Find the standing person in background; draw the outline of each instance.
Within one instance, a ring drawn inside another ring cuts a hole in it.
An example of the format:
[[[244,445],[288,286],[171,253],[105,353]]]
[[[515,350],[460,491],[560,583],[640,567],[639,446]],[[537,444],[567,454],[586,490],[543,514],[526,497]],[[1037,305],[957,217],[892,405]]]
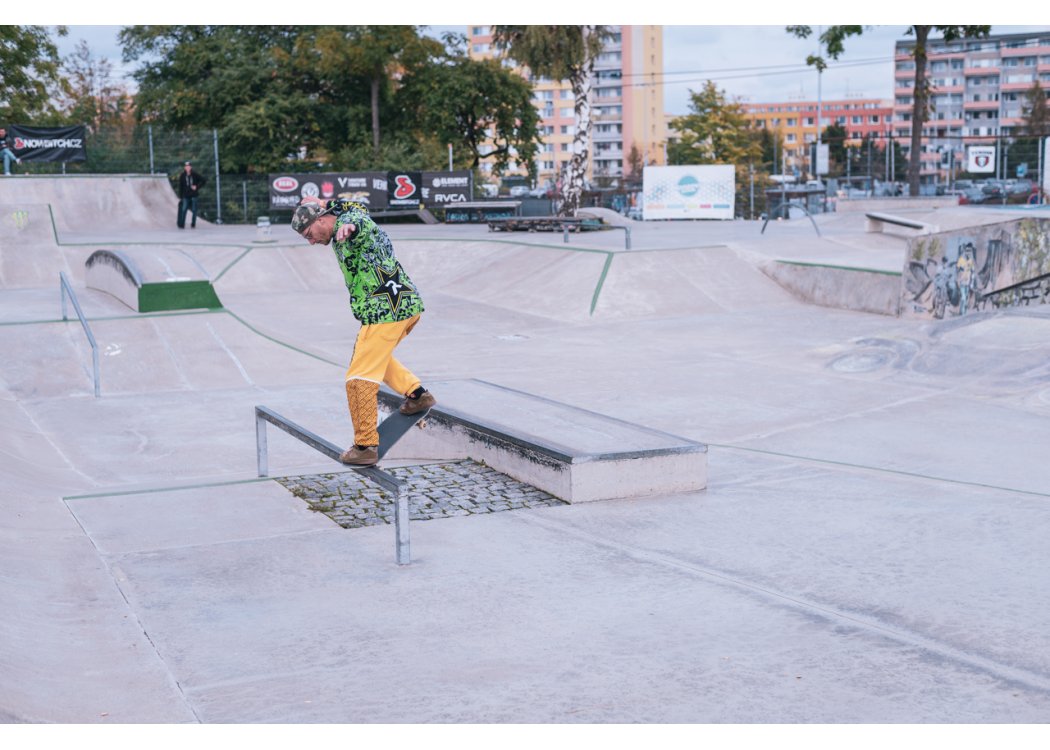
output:
[[[188,209],[192,211],[191,228],[195,228],[197,218],[199,189],[207,180],[193,169],[190,161],[186,161],[178,179],[178,191],[179,203],[177,224],[180,229],[185,228],[185,217]]]
[[[3,160],[3,171],[4,175],[11,175],[10,166],[12,160],[20,164],[21,160],[17,157],[11,149],[10,144],[7,138],[7,133],[6,128],[0,126],[0,154]]]

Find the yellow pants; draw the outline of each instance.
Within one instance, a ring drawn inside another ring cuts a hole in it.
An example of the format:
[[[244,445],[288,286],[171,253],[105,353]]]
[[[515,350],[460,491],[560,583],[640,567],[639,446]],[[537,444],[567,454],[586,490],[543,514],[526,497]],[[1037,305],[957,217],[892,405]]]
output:
[[[377,428],[378,418],[378,403],[377,396],[380,383],[384,383],[397,393],[408,395],[422,384],[420,380],[393,356],[394,348],[411,332],[421,317],[417,315],[404,321],[362,326],[358,334],[352,358],[346,374],[346,392],[351,419],[354,428],[355,444],[365,446],[377,446],[379,441]]]

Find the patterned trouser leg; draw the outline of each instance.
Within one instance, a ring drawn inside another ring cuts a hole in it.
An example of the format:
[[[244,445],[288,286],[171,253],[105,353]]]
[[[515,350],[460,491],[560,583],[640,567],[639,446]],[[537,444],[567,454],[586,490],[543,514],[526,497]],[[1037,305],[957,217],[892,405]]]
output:
[[[355,436],[355,444],[363,446],[378,446],[379,440],[377,427],[378,419],[378,409],[377,396],[380,384],[366,380],[354,379],[346,381],[346,389],[347,399]]]
[[[400,395],[406,395],[420,385],[420,380],[392,356],[394,349],[414,327],[419,319],[418,315],[403,321],[362,326],[358,334],[352,358],[346,374],[346,392],[357,445],[378,446],[378,433],[377,429],[378,407],[377,397],[380,381],[384,382]]]

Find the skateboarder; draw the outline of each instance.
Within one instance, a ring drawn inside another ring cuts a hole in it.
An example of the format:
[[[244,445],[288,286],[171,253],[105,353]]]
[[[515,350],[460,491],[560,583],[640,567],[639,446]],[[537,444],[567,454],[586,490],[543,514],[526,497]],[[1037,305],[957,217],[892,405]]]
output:
[[[419,293],[395,256],[390,238],[371,218],[363,206],[354,202],[338,200],[325,202],[318,199],[305,198],[292,215],[291,227],[312,244],[331,244],[344,276],[353,315],[362,323],[346,375],[345,388],[356,443],[341,454],[340,461],[354,465],[374,465],[378,460],[378,390],[381,381],[405,397],[399,409],[405,415],[416,414],[432,407],[436,402],[432,394],[423,387],[419,379],[393,356],[394,349],[416,325],[424,308]]]

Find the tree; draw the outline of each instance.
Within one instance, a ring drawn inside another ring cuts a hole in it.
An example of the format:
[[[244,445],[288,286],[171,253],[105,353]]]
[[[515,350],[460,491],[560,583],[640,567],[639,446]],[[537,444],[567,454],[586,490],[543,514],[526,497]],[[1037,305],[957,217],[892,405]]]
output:
[[[915,36],[916,40],[912,55],[915,61],[915,78],[913,93],[908,178],[910,195],[919,196],[922,130],[929,116],[931,88],[926,75],[927,47],[930,33],[935,31],[941,34],[946,42],[962,38],[974,38],[987,37],[992,27],[988,25],[963,26],[943,25],[912,25],[905,33]],[[807,63],[816,67],[821,72],[827,65],[823,55],[824,50],[831,59],[837,59],[844,51],[845,40],[850,36],[861,35],[866,27],[860,26],[837,25],[827,27],[819,37],[823,54],[807,56]],[[800,38],[808,38],[812,33],[812,26],[788,26],[787,31]]]
[[[670,123],[670,128],[678,133],[678,137],[668,145],[668,160],[671,165],[724,163],[742,165],[760,161],[762,153],[758,130],[753,130],[741,104],[727,100],[724,91],[718,89],[713,81],[708,80],[700,92],[690,91],[690,104],[691,114],[673,119]]]
[[[534,157],[540,144],[539,115],[532,103],[532,86],[520,76],[506,69],[495,60],[473,60],[466,54],[464,36],[446,35],[447,54],[441,60],[420,70],[406,80],[398,95],[404,109],[416,112],[419,126],[441,142],[464,146],[471,156],[470,167],[476,170],[483,159],[493,159],[496,173],[502,172],[513,159],[525,164],[532,176],[535,172]]]
[[[1025,93],[1025,101],[1023,108],[1024,124],[1022,130],[1026,135],[1037,136],[1043,136],[1050,135],[1050,111],[1047,104],[1047,93],[1041,86],[1037,79]]]
[[[85,40],[80,40],[73,53],[62,61],[62,70],[64,77],[62,91],[59,97],[61,108],[71,121],[86,125],[90,132],[97,133],[105,126],[123,122],[132,108],[132,100],[124,86],[115,82],[112,77],[112,65],[106,57],[95,58]]]
[[[847,157],[846,143],[847,133],[845,126],[834,124],[829,124],[824,130],[820,141],[828,146],[828,154],[831,165],[841,166],[845,164]]]
[[[196,127],[222,129],[224,161],[229,169],[270,168],[317,138],[318,103],[314,88],[307,87],[289,64],[300,31],[293,27],[247,26],[136,26],[123,28],[119,35],[125,62],[146,58],[133,75],[138,83],[136,102],[139,119],[184,130]]]
[[[690,91],[690,114],[672,120],[669,127],[679,135],[667,147],[669,165],[706,164],[730,164],[735,166],[737,205],[743,207],[750,184],[750,173],[763,157],[762,130],[754,128],[739,102],[728,100],[724,91],[718,89],[713,81],[707,80],[700,92]]]
[[[625,180],[633,182],[641,182],[643,178],[644,164],[644,159],[643,154],[636,143],[632,143],[627,158],[627,162],[628,170],[625,176]]]
[[[568,179],[563,182],[560,215],[575,216],[579,206],[589,159],[591,129],[590,98],[595,62],[611,32],[605,27],[596,25],[572,26],[497,26],[492,26],[493,44],[515,61],[529,68],[532,75],[557,80],[567,80],[571,85],[575,100],[574,117],[574,135]]]
[[[0,123],[22,122],[42,124],[42,120],[54,120],[56,113],[51,102],[52,93],[60,84],[60,60],[57,49],[47,28],[43,26],[0,26]],[[59,26],[56,33],[60,36],[65,36],[68,30],[63,26]]]
[[[442,46],[434,40],[422,37],[417,26],[389,25],[346,27],[329,27],[322,30],[315,39],[318,71],[325,79],[334,80],[348,75],[362,77],[368,82],[373,150],[379,152],[381,130],[380,119],[381,95],[392,86],[394,78],[408,76],[416,68],[431,61],[432,57],[442,54]]]

